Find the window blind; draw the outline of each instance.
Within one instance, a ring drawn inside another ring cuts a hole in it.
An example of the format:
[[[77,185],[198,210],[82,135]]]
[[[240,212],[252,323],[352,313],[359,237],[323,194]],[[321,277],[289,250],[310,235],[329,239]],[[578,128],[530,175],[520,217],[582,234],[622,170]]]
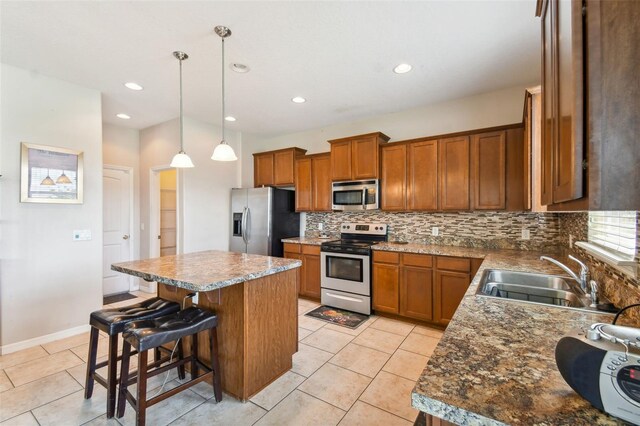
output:
[[[635,257],[637,253],[637,221],[636,216],[637,212],[633,211],[593,211],[589,212],[588,233],[588,240],[589,242],[631,258]]]

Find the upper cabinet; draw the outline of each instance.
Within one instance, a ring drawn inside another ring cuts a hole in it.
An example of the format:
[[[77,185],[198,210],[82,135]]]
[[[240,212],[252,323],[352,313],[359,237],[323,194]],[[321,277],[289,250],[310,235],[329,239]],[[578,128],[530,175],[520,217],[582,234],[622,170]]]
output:
[[[358,180],[365,179],[377,179],[379,172],[379,146],[389,140],[389,137],[379,132],[327,141],[331,144],[331,173],[332,181]]]
[[[474,201],[473,208],[476,210],[498,210],[505,209],[506,205],[506,131],[498,131],[474,135],[472,136],[471,145],[471,149],[473,176],[473,197]]]
[[[470,206],[469,190],[470,164],[470,145],[468,136],[455,137],[439,140],[439,144],[438,148],[439,152],[438,165],[440,171],[439,176],[439,205],[441,210],[469,210]]]
[[[539,163],[541,171],[539,200],[551,210],[640,210],[640,193],[636,190],[640,184],[640,151],[636,136],[640,133],[640,81],[636,75],[640,65],[640,49],[634,48],[640,39],[640,1],[566,0],[538,0],[536,14],[542,18],[542,142]]]
[[[331,211],[331,165],[329,153],[321,153],[297,158],[295,165],[296,175],[295,191],[296,189],[296,211],[300,212],[317,211]]]
[[[438,142],[435,140],[410,143],[407,148],[407,210],[437,210],[438,206]]]
[[[295,159],[304,155],[306,151],[296,147],[253,154],[254,158],[254,187],[271,186],[294,186],[295,180]]]

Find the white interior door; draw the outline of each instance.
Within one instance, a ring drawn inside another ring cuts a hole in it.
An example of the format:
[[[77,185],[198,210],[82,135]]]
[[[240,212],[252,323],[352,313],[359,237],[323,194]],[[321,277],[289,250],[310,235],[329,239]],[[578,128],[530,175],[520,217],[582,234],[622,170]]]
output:
[[[131,260],[131,240],[130,236],[131,210],[131,175],[127,170],[103,169],[103,176],[103,294],[106,295],[126,292],[130,291],[130,280],[128,275],[117,272],[111,270],[111,264]]]

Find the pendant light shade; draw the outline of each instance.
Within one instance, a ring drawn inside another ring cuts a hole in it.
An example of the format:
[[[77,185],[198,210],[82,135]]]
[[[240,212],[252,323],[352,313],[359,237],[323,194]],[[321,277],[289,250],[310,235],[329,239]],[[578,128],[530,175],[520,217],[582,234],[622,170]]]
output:
[[[49,171],[48,169],[46,178],[41,181],[40,185],[47,186],[54,186],[55,184],[55,183],[51,177],[49,175]]]
[[[226,143],[225,138],[225,63],[224,46],[225,38],[231,36],[231,30],[224,26],[215,26],[214,31],[221,37],[222,43],[222,113],[221,117],[222,129],[222,140],[215,148],[211,159],[217,161],[234,161],[238,159],[232,147]]]
[[[183,111],[182,88],[182,61],[188,59],[188,56],[185,52],[176,51],[172,53],[179,61],[180,97],[179,95],[180,101],[180,149],[179,153],[174,156],[170,165],[170,167],[179,168],[193,168],[194,165],[189,156],[185,152],[183,146]]]
[[[71,179],[63,172],[56,180],[56,184],[70,184],[72,183]]]

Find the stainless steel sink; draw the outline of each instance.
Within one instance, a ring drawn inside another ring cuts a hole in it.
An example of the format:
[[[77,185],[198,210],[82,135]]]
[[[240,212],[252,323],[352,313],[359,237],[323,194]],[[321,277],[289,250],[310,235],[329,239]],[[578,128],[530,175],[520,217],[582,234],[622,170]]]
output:
[[[514,300],[524,302],[571,308],[589,309],[590,299],[583,294],[577,285],[572,282],[571,278],[553,275],[520,272],[500,270],[484,270],[476,295]]]

